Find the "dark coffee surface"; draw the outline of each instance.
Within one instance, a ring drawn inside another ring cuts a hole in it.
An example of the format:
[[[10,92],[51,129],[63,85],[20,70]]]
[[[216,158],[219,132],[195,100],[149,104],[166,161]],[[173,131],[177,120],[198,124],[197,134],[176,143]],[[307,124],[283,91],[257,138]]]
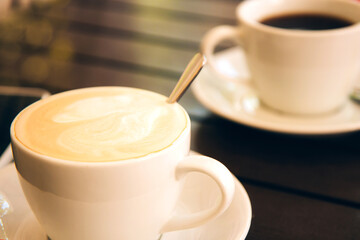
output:
[[[318,14],[304,13],[299,13],[297,14],[290,14],[278,16],[274,16],[266,18],[259,22],[263,24],[274,27],[288,29],[311,30],[325,30],[341,28],[349,26],[354,23],[346,19],[341,18],[334,16]]]

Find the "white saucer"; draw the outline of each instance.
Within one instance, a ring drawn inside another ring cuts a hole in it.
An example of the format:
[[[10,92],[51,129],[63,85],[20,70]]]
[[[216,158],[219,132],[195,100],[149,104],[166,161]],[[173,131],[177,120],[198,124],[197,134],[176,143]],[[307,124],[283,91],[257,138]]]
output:
[[[230,207],[226,212],[216,219],[200,227],[186,230],[168,233],[162,236],[161,240],[241,240],[245,239],[249,229],[252,217],[250,200],[245,190],[239,181],[235,177],[236,186],[236,190],[234,199]],[[14,163],[0,169],[0,194],[4,194],[12,209],[3,219],[6,233],[9,240],[48,240],[46,235],[32,213],[23,195],[17,176]],[[199,174],[191,174],[185,184],[185,189],[181,199],[181,205],[187,205],[186,211],[191,211],[203,208],[215,201],[220,193],[214,182],[206,176]],[[185,208],[180,210],[184,211]]]
[[[196,98],[207,108],[216,114],[235,122],[260,129],[278,132],[296,134],[308,134],[312,135],[323,134],[334,134],[355,131],[360,129],[360,105],[355,103],[349,99],[344,106],[331,113],[313,116],[304,116],[285,114],[271,109],[261,104],[255,92],[251,87],[244,84],[233,84],[221,79],[206,65],[192,85],[192,90]],[[246,64],[244,53],[240,48],[236,47],[221,52],[216,55],[216,61],[223,71],[234,76],[242,78],[249,78],[249,73]]]

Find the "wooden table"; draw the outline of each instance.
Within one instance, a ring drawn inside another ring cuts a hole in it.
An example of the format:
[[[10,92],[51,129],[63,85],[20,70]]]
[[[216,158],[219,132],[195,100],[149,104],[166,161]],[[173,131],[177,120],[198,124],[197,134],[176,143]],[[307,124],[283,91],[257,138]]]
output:
[[[205,32],[216,25],[225,24],[236,24],[234,9],[239,2],[230,0],[81,0],[65,1],[56,0],[52,3],[34,4],[29,3],[26,9],[20,6],[21,1],[14,1],[12,14],[8,14],[1,27],[0,68],[0,85],[44,88],[53,93],[75,88],[105,85],[128,86],[144,88],[168,95],[190,59],[199,49],[199,43]],[[329,136],[302,136],[273,133],[255,129],[231,122],[211,113],[198,102],[189,90],[179,102],[189,111],[192,122],[192,150],[214,157],[227,166],[243,184],[249,195],[253,210],[253,219],[247,239],[272,239],[276,240],[303,239],[360,239],[360,132]],[[2,106],[1,117],[11,121],[18,109],[14,107]],[[8,133],[3,133],[0,138],[3,144],[8,142]]]

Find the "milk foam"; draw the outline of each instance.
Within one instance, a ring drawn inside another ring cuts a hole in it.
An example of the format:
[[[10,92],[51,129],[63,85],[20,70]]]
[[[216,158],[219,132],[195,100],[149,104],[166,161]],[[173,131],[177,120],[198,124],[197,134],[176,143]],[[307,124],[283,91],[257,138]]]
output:
[[[115,87],[99,87],[72,91],[56,95],[34,104],[23,111],[16,120],[15,128],[16,136],[24,145],[38,153],[66,160],[81,161],[110,161],[141,157],[168,147],[179,137],[186,127],[187,119],[185,112],[178,104],[166,104],[166,97],[147,91],[138,89]]]

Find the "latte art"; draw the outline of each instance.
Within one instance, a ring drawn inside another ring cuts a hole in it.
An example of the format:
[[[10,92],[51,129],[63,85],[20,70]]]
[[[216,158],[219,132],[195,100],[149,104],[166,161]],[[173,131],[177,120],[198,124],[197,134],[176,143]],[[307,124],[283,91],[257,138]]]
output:
[[[173,143],[181,134],[186,127],[187,119],[185,112],[178,104],[166,104],[166,97],[147,91],[138,89],[115,87],[102,87],[77,90],[55,95],[32,105],[21,113],[16,121],[15,126],[16,137],[26,146],[36,152],[49,156],[67,160],[80,161],[108,161],[121,160],[140,157],[164,149]]]

